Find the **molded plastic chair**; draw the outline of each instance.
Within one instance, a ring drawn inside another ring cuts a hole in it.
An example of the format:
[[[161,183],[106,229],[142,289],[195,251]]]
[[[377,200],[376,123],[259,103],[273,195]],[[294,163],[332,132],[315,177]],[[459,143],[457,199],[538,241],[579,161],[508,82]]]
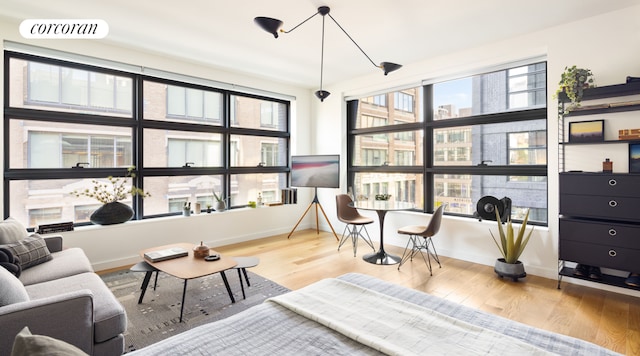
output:
[[[441,265],[434,245],[432,239],[439,231],[445,204],[443,204],[435,211],[427,226],[420,226],[414,225],[402,227],[398,231],[399,234],[409,235],[410,237],[404,252],[400,263],[398,269],[408,260],[412,260],[415,255],[420,253],[428,267],[431,276],[432,275],[431,258],[432,256],[441,268]],[[425,258],[425,254],[421,253],[422,249],[426,251],[427,258]],[[409,245],[413,245],[410,250]]]
[[[343,232],[338,249],[339,250],[346,241],[351,237],[354,253],[354,257],[356,256],[358,240],[359,236],[375,251],[373,243],[366,229],[365,225],[373,223],[373,219],[360,215],[356,208],[349,206],[352,201],[351,197],[346,194],[338,194],[336,198],[337,216],[340,221],[347,224]],[[366,237],[362,234],[362,230],[366,232]],[[347,235],[347,229],[349,232]]]

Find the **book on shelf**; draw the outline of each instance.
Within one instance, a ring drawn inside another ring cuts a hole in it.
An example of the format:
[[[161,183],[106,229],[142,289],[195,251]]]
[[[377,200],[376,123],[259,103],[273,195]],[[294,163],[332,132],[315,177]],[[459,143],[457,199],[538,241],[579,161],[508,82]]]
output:
[[[584,111],[589,110],[602,109],[609,108],[610,106],[610,104],[596,104],[592,105],[582,105],[572,109],[572,111]]]
[[[148,252],[144,254],[145,259],[151,262],[158,262],[177,258],[181,257],[188,256],[188,251],[184,249],[179,247],[174,247],[176,248],[171,248]]]
[[[634,105],[638,105],[640,104],[640,100],[632,100],[634,101],[629,101],[613,103],[610,104],[611,107],[618,107]]]
[[[59,232],[72,231],[74,230],[73,222],[63,222],[59,223],[46,224],[38,225],[34,232],[40,234],[46,234]]]
[[[297,204],[297,189],[295,188],[283,188],[281,192],[282,194],[281,200],[283,204]]]

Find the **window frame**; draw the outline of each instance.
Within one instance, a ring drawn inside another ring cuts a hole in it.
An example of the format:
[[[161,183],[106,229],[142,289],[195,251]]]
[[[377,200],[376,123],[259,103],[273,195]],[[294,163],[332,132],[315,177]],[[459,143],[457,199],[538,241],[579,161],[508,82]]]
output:
[[[347,100],[347,186],[354,186],[356,173],[378,173],[423,174],[423,196],[424,206],[421,212],[432,213],[437,208],[435,200],[435,176],[443,174],[455,175],[490,176],[520,176],[543,177],[548,191],[548,164],[540,165],[455,165],[451,166],[439,165],[434,162],[435,144],[434,132],[438,129],[452,128],[490,124],[513,123],[544,119],[547,135],[546,154],[548,163],[548,136],[547,103],[542,106],[537,103],[535,107],[522,110],[513,110],[509,108],[510,103],[505,110],[497,113],[480,114],[463,117],[448,118],[444,120],[436,120],[434,116],[435,107],[433,97],[435,83],[422,85],[422,122],[408,123],[366,128],[357,128],[358,99]],[[361,135],[391,134],[403,131],[422,131],[425,137],[422,148],[423,166],[395,166],[391,165],[369,166],[353,164],[357,149],[356,138]],[[543,62],[548,69],[546,60],[539,60],[533,63],[523,64],[515,64],[511,67],[500,69],[505,71],[526,65],[535,65]],[[547,221],[532,221],[531,224],[546,226],[549,220],[547,215]],[[475,218],[471,215],[451,213],[447,215]],[[401,90],[387,92],[387,95],[394,95]],[[512,94],[507,88],[504,95]],[[545,93],[548,87],[548,80],[546,80]],[[509,147],[505,147],[506,152],[509,153]],[[477,73],[473,75],[480,75],[485,73]],[[510,78],[507,72],[506,79]],[[536,87],[534,90],[543,90]]]
[[[290,169],[291,129],[291,104],[289,100],[219,88],[213,84],[207,85],[130,72],[30,54],[4,50],[4,145],[3,206],[5,218],[11,215],[11,182],[18,181],[69,179],[100,179],[108,176],[119,177],[127,176],[127,167],[99,168],[16,168],[10,168],[10,151],[9,128],[12,120],[32,120],[58,123],[87,124],[131,129],[131,145],[132,165],[136,167],[132,184],[144,190],[144,178],[157,177],[208,175],[223,175],[223,192],[218,192],[228,197],[231,190],[230,176],[234,175],[276,173],[284,173],[286,177],[284,184],[288,184]],[[10,100],[11,79],[10,63],[11,59],[16,59],[47,64],[128,78],[132,80],[131,102],[133,110],[130,117],[106,115],[102,112],[90,113],[82,113],[35,109],[24,107],[12,107]],[[221,135],[222,149],[222,165],[218,167],[150,167],[145,165],[144,158],[145,129],[154,129],[198,132],[217,133]],[[144,117],[144,81],[149,81],[199,90],[219,92],[223,95],[221,124],[159,120]],[[231,165],[231,149],[234,145],[229,138],[233,135],[240,135],[284,139],[284,145],[280,148],[287,157],[286,164],[279,166],[271,166],[235,167]],[[232,126],[231,96],[251,98],[284,105],[284,118],[283,127],[279,130],[267,130]],[[132,204],[135,214],[133,219],[138,220],[180,214],[168,212],[161,214],[145,215],[142,197],[137,195],[132,198]],[[247,204],[240,204],[229,208],[243,207]],[[89,225],[88,222],[74,225]]]

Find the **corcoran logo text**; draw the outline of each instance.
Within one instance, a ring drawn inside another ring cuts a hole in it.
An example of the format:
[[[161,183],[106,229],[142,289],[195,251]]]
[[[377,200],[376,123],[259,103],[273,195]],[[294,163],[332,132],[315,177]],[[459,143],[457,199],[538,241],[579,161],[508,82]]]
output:
[[[20,33],[24,38],[37,39],[98,39],[106,37],[109,31],[109,26],[104,20],[96,19],[28,19],[21,22],[19,29]]]

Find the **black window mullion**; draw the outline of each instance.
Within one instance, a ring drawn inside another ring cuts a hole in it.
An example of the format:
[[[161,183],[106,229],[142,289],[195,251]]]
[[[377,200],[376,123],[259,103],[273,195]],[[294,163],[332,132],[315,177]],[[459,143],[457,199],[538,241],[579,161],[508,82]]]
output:
[[[434,212],[434,207],[435,181],[433,172],[428,169],[433,167],[434,147],[434,128],[431,124],[434,122],[433,105],[433,85],[425,85],[423,88],[423,97],[424,117],[423,121],[424,129],[423,160],[424,162],[423,169],[424,169],[423,173],[424,197],[423,195],[424,206],[423,211],[428,212]]]
[[[144,144],[144,129],[142,124],[143,120],[144,104],[144,91],[143,80],[140,75],[135,75],[134,82],[132,88],[132,94],[134,118],[136,124],[132,133],[132,156],[133,154],[132,160],[137,172],[136,177],[132,183],[144,191],[145,168],[143,154],[142,155]],[[143,197],[137,194],[136,196],[132,197],[134,210],[136,219],[141,219],[144,215],[144,205],[142,201]]]

